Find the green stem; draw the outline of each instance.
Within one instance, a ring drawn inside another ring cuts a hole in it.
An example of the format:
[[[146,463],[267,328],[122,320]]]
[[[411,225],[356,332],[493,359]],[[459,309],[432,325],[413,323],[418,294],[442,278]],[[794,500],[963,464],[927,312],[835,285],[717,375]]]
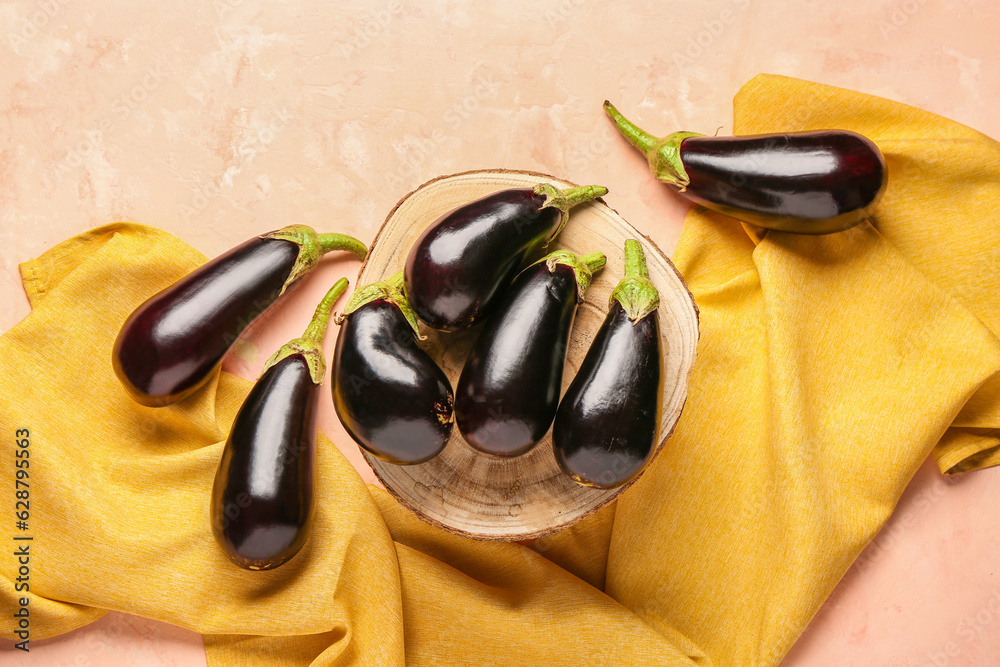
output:
[[[627,239],[624,246],[625,260],[625,276],[619,283],[613,291],[609,302],[609,306],[618,301],[634,324],[655,310],[658,306],[659,298],[657,289],[649,279],[648,269],[641,244],[637,240]]]
[[[603,105],[605,110],[608,115],[614,122],[619,131],[628,141],[642,153],[647,156],[656,149],[656,144],[659,140],[638,127],[624,117],[609,101],[605,100]]]
[[[609,102],[605,100],[604,109],[622,135],[645,156],[655,177],[684,191],[690,182],[680,155],[681,144],[686,138],[705,136],[695,132],[676,132],[662,138],[656,138],[639,128],[626,118]]]
[[[606,187],[597,185],[588,185],[567,189],[560,191],[561,197],[565,200],[567,208],[571,209],[580,204],[585,203],[597,198],[605,195],[608,191]]]
[[[538,183],[534,189],[535,194],[544,196],[544,201],[540,209],[551,207],[558,209],[561,213],[559,224],[546,241],[546,245],[553,240],[562,230],[568,220],[570,210],[579,205],[593,200],[608,193],[607,187],[595,185],[582,186],[559,190],[549,183]]]
[[[333,306],[340,296],[347,288],[349,281],[345,278],[340,278],[331,288],[317,307],[313,317],[303,335],[301,340],[322,344],[327,330]]]
[[[282,295],[297,280],[311,271],[318,264],[321,257],[332,250],[347,250],[364,259],[368,251],[363,243],[355,238],[344,234],[317,234],[315,229],[307,225],[289,225],[269,234],[265,234],[260,238],[271,239],[278,239],[292,243],[299,247],[299,252],[292,269],[281,288]]]
[[[599,252],[582,255],[578,255],[566,250],[557,250],[540,259],[538,263],[545,263],[550,272],[554,271],[557,265],[564,265],[573,270],[577,284],[577,296],[578,302],[582,302],[585,294],[592,282],[593,274],[603,268],[607,262],[604,254]]]
[[[580,256],[579,259],[593,274],[602,269],[603,269],[606,264],[607,260],[606,256],[600,252],[596,252]]]
[[[294,339],[285,344],[268,359],[264,367],[264,372],[287,357],[298,355],[303,358],[308,367],[312,381],[317,385],[322,384],[326,366],[322,346],[333,306],[337,300],[343,293],[349,284],[347,278],[340,278],[331,288],[317,307],[313,317],[301,338]]]
[[[624,270],[625,278],[640,278],[649,279],[649,274],[643,250],[641,245],[636,239],[626,239],[624,246],[625,261]]]
[[[362,260],[366,257],[368,250],[366,246],[357,239],[348,235],[335,233],[319,234],[317,239],[320,247],[323,254],[333,251],[339,250],[348,251],[352,253]]]

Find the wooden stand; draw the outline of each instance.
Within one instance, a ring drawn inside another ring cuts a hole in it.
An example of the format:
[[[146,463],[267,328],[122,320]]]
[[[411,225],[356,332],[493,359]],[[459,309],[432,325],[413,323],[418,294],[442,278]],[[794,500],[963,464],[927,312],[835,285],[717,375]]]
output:
[[[364,454],[385,489],[424,520],[448,531],[480,539],[521,540],[536,538],[568,526],[601,509],[626,488],[603,490],[578,485],[562,473],[553,457],[551,432],[527,454],[506,460],[471,449],[456,428],[448,445],[438,457],[419,465],[397,466]],[[653,243],[639,233],[600,200],[573,209],[568,224],[547,250],[564,248],[577,253],[604,252],[608,258],[607,266],[598,273],[577,313],[565,364],[562,392],[571,382],[607,312],[610,293],[623,275],[623,244],[628,237],[640,240],[645,251],[651,279],[660,291],[659,318],[664,355],[664,391],[659,448],[672,431],[684,405],[698,338],[698,314],[693,299],[673,265]],[[379,231],[355,284],[360,286],[383,279],[401,270],[414,240],[444,213],[501,189],[530,187],[546,181],[561,189],[576,185],[544,174],[515,171],[493,170],[461,173],[432,180],[399,201]],[[421,327],[427,339],[421,343],[455,386],[479,328],[448,334]]]

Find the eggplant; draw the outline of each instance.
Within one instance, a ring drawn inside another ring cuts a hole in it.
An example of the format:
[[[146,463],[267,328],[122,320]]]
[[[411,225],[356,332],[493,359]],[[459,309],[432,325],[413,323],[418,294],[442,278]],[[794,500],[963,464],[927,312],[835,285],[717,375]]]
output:
[[[348,434],[366,451],[376,457],[395,464],[408,465],[424,462],[441,452],[450,438],[454,420],[453,414],[454,396],[447,376],[418,344],[419,332],[417,320],[402,290],[403,275],[402,271],[385,281],[377,282],[355,291],[345,308],[335,351],[332,390],[335,410]]]
[[[488,315],[520,270],[540,252],[565,226],[571,208],[606,194],[608,189],[600,186],[584,186],[560,191],[548,183],[540,183],[532,189],[508,189],[487,196],[443,215],[428,227],[412,246],[404,267],[404,290],[419,319],[434,329],[452,331],[468,327]]]
[[[456,391],[456,423],[465,440],[477,450],[503,457],[517,456],[530,450],[547,432],[556,413],[568,340],[576,310],[591,282],[593,273],[603,268],[607,258],[600,252],[581,256],[562,250],[552,253],[519,274],[492,317],[485,323],[463,368]]]
[[[349,284],[343,277],[330,290],[319,305],[303,336],[284,345],[268,360],[262,373],[240,408],[227,439],[213,485],[210,512],[213,533],[217,542],[233,563],[249,570],[269,570],[284,564],[297,554],[306,541],[314,512],[313,471],[318,396],[325,370],[322,345],[333,305]]]
[[[732,137],[705,136],[692,132],[677,132],[663,138],[654,138],[627,120],[606,100],[603,106],[624,137],[645,155],[655,176],[691,201],[744,222],[763,228],[800,234],[828,234],[852,227],[871,215],[888,183],[884,156],[871,140],[857,133],[844,130],[824,130]]]
[[[657,445],[663,392],[662,358],[657,313],[659,298],[657,290],[650,280],[642,248],[638,241],[630,239],[625,242],[625,276],[612,293],[608,313],[578,371],[559,406],[553,426],[553,445],[556,461],[565,473],[580,484],[607,489],[618,487],[634,478],[650,459]]]
[[[368,249],[357,239],[342,234],[318,234],[306,225],[292,225],[249,240],[207,263],[150,298],[133,311],[121,328],[113,347],[112,362],[115,373],[131,397],[140,404],[153,407],[175,403],[191,395],[206,383],[220,366],[224,356],[245,328],[261,315],[296,281],[315,266],[324,253],[335,250],[347,250],[363,259]]]

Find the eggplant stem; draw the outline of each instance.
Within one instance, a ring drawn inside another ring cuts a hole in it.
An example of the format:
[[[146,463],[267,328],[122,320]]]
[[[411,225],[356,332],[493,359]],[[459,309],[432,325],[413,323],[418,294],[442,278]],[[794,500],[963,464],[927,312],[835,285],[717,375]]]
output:
[[[538,183],[533,190],[535,194],[545,196],[541,209],[553,207],[559,210],[561,214],[559,224],[545,242],[546,246],[560,233],[567,223],[570,210],[579,205],[593,200],[608,193],[607,188],[597,185],[581,186],[559,190],[549,183]]]
[[[656,179],[674,186],[683,192],[687,187],[690,181],[680,155],[681,144],[686,138],[705,136],[699,133],[682,131],[673,133],[663,138],[654,137],[627,120],[610,102],[604,101],[604,109],[622,135],[645,156]]]
[[[367,253],[364,244],[352,237],[340,234],[317,234],[313,228],[306,225],[297,224],[284,227],[261,237],[282,240],[296,244],[299,248],[298,256],[280,292],[281,295],[297,280],[314,268],[324,254],[332,250],[347,250],[363,259]]]
[[[567,189],[559,191],[560,195],[565,202],[567,209],[571,209],[580,204],[585,203],[597,198],[605,195],[608,191],[606,187],[597,185],[586,185]]]
[[[625,262],[625,276],[618,284],[613,291],[609,302],[609,307],[618,301],[634,325],[658,307],[659,299],[658,291],[649,278],[649,274],[642,246],[637,240],[627,239],[624,246]]]
[[[321,345],[325,337],[333,306],[346,289],[350,282],[345,278],[340,278],[331,288],[317,307],[312,319],[301,338],[306,341],[310,341]]]
[[[318,242],[323,254],[333,251],[341,250],[351,252],[360,259],[364,260],[368,251],[367,247],[359,240],[349,235],[334,233],[324,233],[318,235]]]
[[[603,269],[606,264],[607,260],[606,256],[600,252],[596,252],[580,256],[579,260],[587,266],[591,273],[595,273],[600,270]]]
[[[612,120],[621,134],[636,148],[647,157],[656,150],[656,145],[659,139],[649,134],[624,117],[608,100],[605,100],[603,106],[607,114]]]
[[[603,253],[597,252],[584,255],[578,255],[566,250],[557,250],[542,258],[538,263],[545,263],[548,270],[553,273],[557,265],[564,265],[573,270],[577,284],[577,302],[582,302],[585,294],[592,282],[593,274],[603,268],[606,263],[606,257]]]
[[[313,316],[302,337],[294,339],[285,344],[268,359],[264,366],[262,373],[286,358],[295,355],[301,356],[308,366],[312,382],[317,385],[321,385],[326,369],[326,364],[322,346],[330,318],[333,305],[343,293],[349,284],[347,278],[340,278],[331,288],[317,307]]]
[[[640,278],[649,279],[649,274],[643,250],[641,245],[636,239],[626,239],[624,246],[625,263],[624,270],[624,274],[626,278]]]

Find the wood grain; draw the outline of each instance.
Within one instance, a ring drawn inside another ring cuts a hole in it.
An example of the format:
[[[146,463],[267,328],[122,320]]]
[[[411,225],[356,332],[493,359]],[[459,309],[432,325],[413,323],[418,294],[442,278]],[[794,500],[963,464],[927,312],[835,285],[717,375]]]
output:
[[[528,453],[508,460],[479,452],[466,443],[456,428],[442,454],[424,464],[405,466],[389,464],[365,453],[365,458],[387,490],[422,519],[448,531],[480,539],[517,540],[536,538],[573,524],[611,502],[627,485],[610,491],[580,486],[561,473],[552,451],[551,432]],[[566,358],[562,390],[571,382],[607,312],[610,293],[623,275],[624,240],[635,237],[643,243],[651,279],[660,291],[659,317],[664,355],[664,387],[659,450],[672,431],[684,405],[698,339],[698,312],[692,298],[676,269],[660,250],[600,200],[575,208],[565,228],[549,249],[564,248],[577,253],[604,252],[608,258],[607,266],[599,272],[578,311]],[[403,198],[391,212],[378,233],[357,280],[359,287],[385,278],[401,270],[413,241],[438,217],[458,207],[499,190],[548,182],[562,189],[575,184],[540,173],[494,170],[461,173],[432,180]],[[420,344],[443,369],[455,386],[479,327],[456,333],[441,333],[422,326],[421,332],[428,337]]]

